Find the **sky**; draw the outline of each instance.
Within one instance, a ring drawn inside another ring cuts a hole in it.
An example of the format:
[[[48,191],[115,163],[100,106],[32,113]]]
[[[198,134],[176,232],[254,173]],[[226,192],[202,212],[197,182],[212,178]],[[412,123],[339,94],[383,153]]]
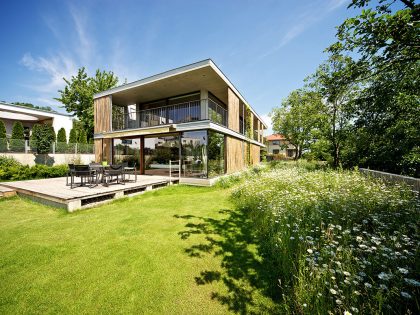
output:
[[[54,98],[59,96],[58,91],[66,85],[62,77],[71,78],[83,65],[91,75],[97,69],[115,72],[122,84],[126,78],[129,82],[202,60],[211,58],[225,74],[262,118],[270,125],[269,113],[294,89],[302,87],[304,78],[313,73],[321,62],[327,58],[323,50],[335,41],[336,27],[348,17],[357,14],[353,9],[346,9],[351,0],[275,0],[212,0],[204,1],[182,0],[162,1],[94,0],[75,1],[53,0],[23,1],[0,1],[2,16],[0,20],[0,100],[8,102],[28,102],[36,105],[49,106],[61,112],[66,112]]]

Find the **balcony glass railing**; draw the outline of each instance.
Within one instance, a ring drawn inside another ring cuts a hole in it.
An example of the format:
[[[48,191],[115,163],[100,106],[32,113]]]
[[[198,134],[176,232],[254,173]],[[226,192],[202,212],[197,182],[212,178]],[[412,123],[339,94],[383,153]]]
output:
[[[199,100],[156,108],[125,113],[123,107],[114,107],[112,115],[112,130],[120,130],[140,128],[150,127],[171,124],[175,124],[191,122],[203,120],[209,120],[224,126],[227,126],[227,110],[211,99],[205,99]]]

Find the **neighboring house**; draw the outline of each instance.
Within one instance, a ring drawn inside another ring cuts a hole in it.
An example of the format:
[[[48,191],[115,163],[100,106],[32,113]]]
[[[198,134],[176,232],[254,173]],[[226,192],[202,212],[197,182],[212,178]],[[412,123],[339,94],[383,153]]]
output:
[[[267,153],[270,155],[274,155],[281,154],[285,156],[283,157],[294,158],[296,154],[296,150],[294,146],[293,146],[287,141],[286,140],[284,136],[279,134],[274,134],[267,136],[266,140],[267,142]]]
[[[95,122],[94,135],[96,162],[107,160],[112,163],[127,162],[136,163],[142,174],[169,175],[169,167],[178,177],[178,170],[183,178],[209,179],[227,173],[235,172],[243,169],[249,164],[256,164],[260,162],[260,147],[264,147],[263,140],[263,132],[267,127],[259,116],[250,106],[239,92],[215,64],[208,59],[114,88],[94,95],[94,110]]]
[[[11,136],[13,124],[17,121],[22,122],[25,130],[25,134],[28,139],[31,131],[34,124],[48,124],[53,126],[56,133],[60,128],[64,128],[66,131],[67,140],[69,138],[69,134],[72,127],[74,118],[70,115],[62,114],[23,106],[14,104],[5,103],[0,101],[0,119],[5,123],[7,136]]]

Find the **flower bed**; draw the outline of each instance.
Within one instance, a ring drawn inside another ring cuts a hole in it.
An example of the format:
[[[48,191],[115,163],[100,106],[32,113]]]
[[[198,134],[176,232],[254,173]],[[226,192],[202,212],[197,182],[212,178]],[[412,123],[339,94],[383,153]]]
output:
[[[322,170],[310,170],[297,167],[275,169],[247,179],[233,191],[233,199],[237,206],[250,214],[261,243],[260,251],[278,280],[278,291],[284,308],[283,312],[312,314],[343,313],[419,313],[419,268],[419,201],[415,194],[405,187],[396,185],[388,186],[381,182],[366,178],[357,172]]]

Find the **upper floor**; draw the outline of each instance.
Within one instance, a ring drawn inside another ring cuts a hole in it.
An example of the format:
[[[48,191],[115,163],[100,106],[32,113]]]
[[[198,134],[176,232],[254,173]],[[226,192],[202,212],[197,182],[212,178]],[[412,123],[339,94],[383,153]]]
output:
[[[193,130],[199,128],[210,128],[251,140],[262,144],[264,131],[267,127],[260,117],[245,100],[239,92],[214,63],[210,60],[206,60],[172,70],[121,86],[94,95],[95,129],[95,138],[149,134],[155,132],[161,132],[166,128],[168,132],[178,130]]]

